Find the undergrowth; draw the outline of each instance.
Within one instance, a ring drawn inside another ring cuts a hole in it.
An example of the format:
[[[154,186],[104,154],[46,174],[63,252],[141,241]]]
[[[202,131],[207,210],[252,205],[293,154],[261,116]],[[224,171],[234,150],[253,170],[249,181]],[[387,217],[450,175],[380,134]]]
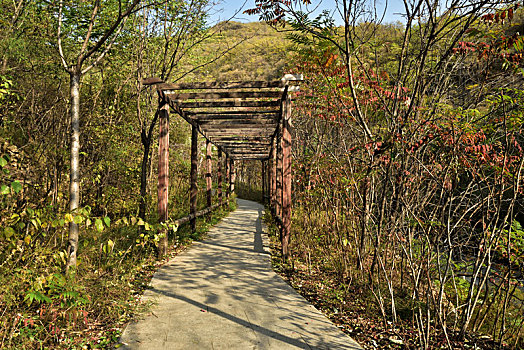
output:
[[[69,349],[110,348],[118,339],[125,325],[149,306],[140,302],[140,298],[158,267],[174,257],[194,240],[202,239],[210,227],[236,208],[233,200],[229,205],[215,210],[211,215],[197,219],[197,231],[192,235],[188,224],[179,227],[175,235],[171,234],[168,255],[163,259],[158,261],[153,230],[149,231],[137,230],[137,226],[126,225],[122,221],[100,232],[94,228],[85,232],[80,243],[79,263],[76,271],[66,278],[63,273],[65,258],[64,252],[55,247],[65,245],[66,230],[58,231],[35,244],[24,244],[14,253],[15,257],[0,270],[1,295],[0,300],[0,349]]]
[[[365,282],[357,279],[348,274],[341,274],[333,260],[328,259],[324,256],[316,255],[313,249],[308,256],[292,254],[288,261],[284,261],[281,253],[278,227],[267,209],[264,220],[268,228],[273,268],[281,276],[299,293],[331,320],[341,330],[353,338],[366,349],[420,349],[418,330],[412,321],[413,311],[410,307],[409,296],[405,295],[405,302],[400,301],[398,306],[400,319],[395,323],[383,319],[371,291]],[[459,335],[449,329],[448,334],[453,349],[509,349],[509,346],[495,342],[490,336],[475,334],[468,334],[464,340],[457,340]],[[444,349],[448,348],[444,334],[435,327],[435,335],[431,340],[431,349]]]

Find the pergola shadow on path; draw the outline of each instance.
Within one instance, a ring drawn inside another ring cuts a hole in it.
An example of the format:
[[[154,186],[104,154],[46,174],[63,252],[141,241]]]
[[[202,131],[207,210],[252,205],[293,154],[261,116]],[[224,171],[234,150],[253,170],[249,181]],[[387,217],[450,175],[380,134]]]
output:
[[[291,104],[290,92],[298,89],[297,83],[302,80],[302,75],[288,75],[277,81],[216,82],[182,83],[174,84],[164,82],[158,78],[149,78],[142,81],[143,85],[156,88],[159,98],[159,153],[158,176],[158,213],[160,223],[168,221],[169,155],[169,111],[174,111],[192,126],[191,150],[190,201],[190,215],[176,220],[175,224],[182,224],[189,221],[193,232],[196,228],[196,218],[206,214],[228,202],[229,195],[235,191],[236,162],[247,160],[260,160],[262,164],[262,190],[264,200],[268,202],[281,230],[282,253],[286,258],[289,254],[289,246],[291,215]],[[207,207],[197,212],[197,179],[198,149],[197,142],[199,133],[206,138],[206,181]],[[218,203],[212,204],[212,144],[218,149],[217,160]],[[167,250],[168,238],[166,229],[159,244],[159,254],[164,255]],[[224,201],[223,194],[222,170],[224,165],[227,186]]]

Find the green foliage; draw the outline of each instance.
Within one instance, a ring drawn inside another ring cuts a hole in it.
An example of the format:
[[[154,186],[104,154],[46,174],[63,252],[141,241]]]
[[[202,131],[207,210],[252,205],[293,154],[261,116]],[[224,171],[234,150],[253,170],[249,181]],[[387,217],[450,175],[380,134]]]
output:
[[[510,228],[504,229],[496,251],[499,257],[506,260],[516,268],[520,268],[522,270],[524,251],[524,230],[521,225],[519,221],[513,220]]]

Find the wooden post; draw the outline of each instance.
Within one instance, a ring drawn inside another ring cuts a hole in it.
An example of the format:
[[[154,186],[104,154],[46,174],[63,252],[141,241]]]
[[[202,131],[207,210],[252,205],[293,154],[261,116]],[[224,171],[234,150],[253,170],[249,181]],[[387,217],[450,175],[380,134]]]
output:
[[[277,146],[276,171],[276,215],[282,218],[282,211],[281,213],[282,205],[282,148],[282,138],[281,136],[282,130],[280,127],[277,136]]]
[[[230,181],[230,165],[229,156],[226,152],[225,160],[226,176],[225,175],[226,185],[226,198],[229,198],[230,194],[230,185],[229,187]]]
[[[271,176],[271,197],[270,199],[271,209],[274,216],[276,213],[276,180],[277,176],[276,167],[276,141],[274,138],[271,150],[271,173],[270,178]]]
[[[166,222],[168,219],[168,201],[169,179],[169,106],[165,100],[161,100],[159,108],[159,146],[158,150],[159,154],[158,165],[158,183],[157,187],[158,205],[158,214],[160,223]],[[160,258],[167,253],[168,241],[168,232],[166,228],[161,228],[160,231],[162,238],[160,238],[158,249],[158,254]]]
[[[270,203],[271,193],[271,159],[268,159],[266,162],[266,202],[269,206]]]
[[[207,207],[210,207],[212,204],[212,150],[212,145],[210,141],[206,139],[206,165],[207,169],[206,174],[206,187],[207,203]]]
[[[266,182],[265,177],[266,179],[265,162],[263,159],[261,162],[261,168],[262,176],[261,180],[262,184],[262,203],[265,203]]]
[[[233,194],[235,191],[236,171],[235,164],[235,160],[231,158],[230,163],[230,174],[231,178],[230,187],[230,192]]]
[[[282,180],[282,210],[281,208],[282,216],[282,256],[287,260],[289,256],[289,247],[291,223],[291,190],[292,178],[291,167],[291,146],[292,144],[290,128],[291,108],[291,103],[289,97],[287,97],[284,104],[284,111],[282,127],[282,163],[283,167]]]
[[[218,152],[218,163],[217,174],[218,192],[218,200],[220,205],[222,205],[222,151],[219,147]]]
[[[191,149],[191,161],[190,184],[190,213],[193,214],[196,212],[197,206],[197,172],[198,142],[198,134],[197,129],[193,124],[192,128]],[[192,233],[196,232],[196,218],[193,218],[190,222]]]

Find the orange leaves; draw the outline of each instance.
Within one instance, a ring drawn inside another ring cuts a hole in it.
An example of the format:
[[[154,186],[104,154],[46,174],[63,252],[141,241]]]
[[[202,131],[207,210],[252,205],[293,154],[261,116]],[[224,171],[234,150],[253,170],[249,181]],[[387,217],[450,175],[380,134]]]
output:
[[[434,138],[434,134],[433,133],[429,133],[421,138],[421,139],[417,141],[411,146],[410,150],[412,153],[416,151],[422,147],[424,145],[428,143]]]
[[[337,59],[338,57],[338,55],[332,54],[330,54],[325,64],[324,65],[327,69],[333,62],[333,61]]]
[[[473,52],[477,51],[477,46],[476,44],[472,42],[467,42],[462,41],[458,42],[458,47],[453,49],[453,53],[456,53],[465,54],[469,52]]]
[[[504,28],[501,28],[495,38],[491,39],[489,43],[483,42],[476,43],[463,41],[459,42],[457,47],[453,49],[453,53],[458,54],[466,54],[471,52],[478,51],[478,60],[487,59],[498,59],[503,61],[505,65],[512,64],[515,68],[524,60],[524,45],[521,34],[517,32],[508,37],[505,36]],[[514,6],[481,16],[481,21],[488,25],[499,24],[503,25],[506,21],[513,21],[515,9],[519,8],[519,3]],[[467,32],[471,36],[480,33],[476,28],[470,28]]]
[[[519,4],[515,4],[514,6],[507,9],[502,10],[496,13],[487,14],[482,16],[481,19],[487,24],[491,24],[495,23],[496,24],[501,23],[499,24],[504,24],[505,20],[511,21],[513,18],[514,14],[514,10],[518,9],[519,8]]]

